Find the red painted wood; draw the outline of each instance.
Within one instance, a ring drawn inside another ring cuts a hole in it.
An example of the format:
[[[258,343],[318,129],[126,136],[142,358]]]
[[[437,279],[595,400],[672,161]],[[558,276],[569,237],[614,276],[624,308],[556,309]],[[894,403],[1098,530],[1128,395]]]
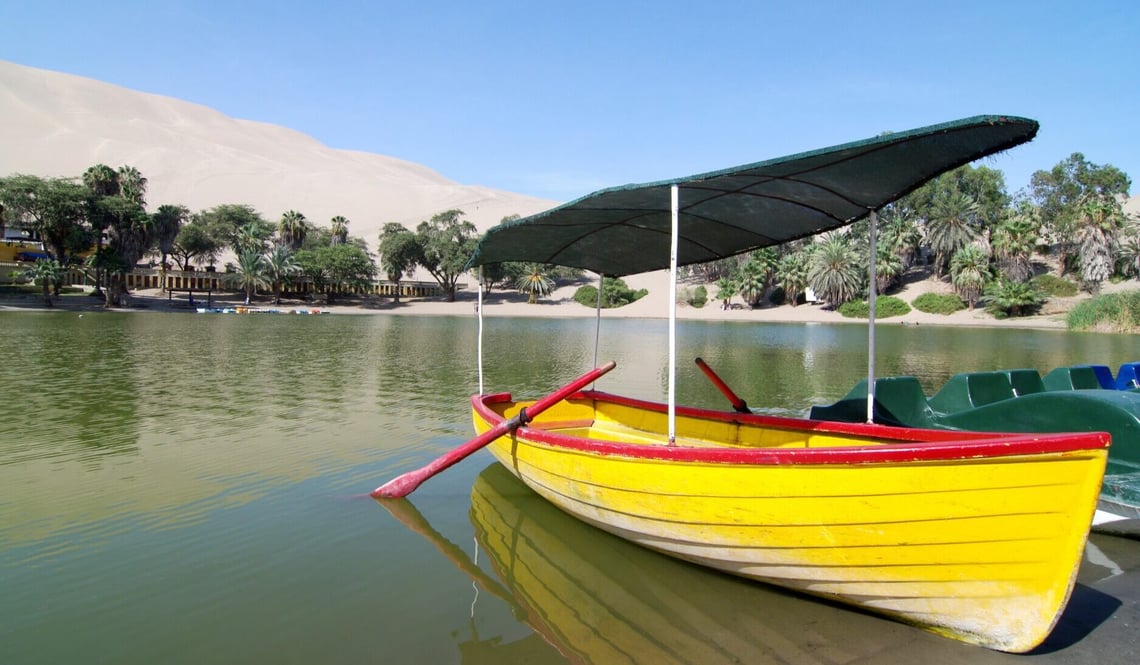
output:
[[[1110,436],[1103,432],[1040,434],[973,432],[904,428],[853,423],[839,423],[678,407],[677,415],[753,426],[797,430],[816,434],[837,433],[886,440],[891,443],[818,448],[790,448],[768,449],[717,448],[632,444],[576,437],[535,428],[520,428],[518,435],[529,441],[553,447],[596,454],[671,461],[758,465],[865,464],[916,461],[944,461],[1103,449],[1109,446]],[[590,399],[663,413],[667,411],[666,405],[593,391],[584,391],[574,398]],[[511,401],[508,395],[500,394],[484,400],[474,395],[472,403],[479,416],[488,422],[502,421],[502,417],[488,405]]]
[[[735,394],[735,393],[703,359],[696,357],[695,363],[709,379],[729,401],[735,411],[742,413],[748,413],[750,412],[745,401]]]

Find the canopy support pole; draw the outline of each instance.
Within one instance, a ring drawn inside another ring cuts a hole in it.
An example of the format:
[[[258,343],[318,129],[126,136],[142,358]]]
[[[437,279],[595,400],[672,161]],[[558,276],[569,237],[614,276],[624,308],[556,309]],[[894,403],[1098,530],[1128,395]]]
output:
[[[478,323],[477,357],[478,367],[478,394],[484,395],[483,351],[483,266],[480,266],[478,277],[477,304],[476,308]]]
[[[598,365],[600,334],[600,325],[601,311],[603,300],[604,273],[599,273],[598,277],[596,313],[595,340],[594,346],[593,361],[592,367],[597,367]]]
[[[867,399],[866,410],[866,421],[869,425],[874,422],[873,410],[875,390],[875,328],[877,292],[876,283],[877,241],[877,211],[872,209],[870,213],[869,250],[870,254],[869,261],[869,306],[868,351]]]
[[[669,299],[669,336],[668,343],[669,347],[668,388],[668,445],[675,445],[676,396],[675,392],[676,382],[676,310],[677,288],[677,270],[679,235],[679,186],[674,184],[671,188],[671,227]]]

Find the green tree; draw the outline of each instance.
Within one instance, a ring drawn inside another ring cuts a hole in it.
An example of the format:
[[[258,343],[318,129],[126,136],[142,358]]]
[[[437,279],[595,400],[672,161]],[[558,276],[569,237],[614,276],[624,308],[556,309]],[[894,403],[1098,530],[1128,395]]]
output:
[[[463,272],[467,261],[474,251],[477,241],[475,225],[461,219],[463,211],[453,209],[436,214],[428,221],[421,222],[417,228],[416,234],[423,250],[423,258],[420,264],[434,277],[444,291],[448,302],[454,301],[457,282]]]
[[[107,231],[108,243],[100,254],[99,264],[107,273],[108,277],[105,298],[105,307],[123,306],[127,291],[125,277],[155,244],[155,235],[152,219],[137,200],[121,196],[101,198],[97,203],[99,210],[110,222]]]
[[[809,266],[808,276],[809,284],[819,298],[835,307],[856,297],[860,291],[863,279],[861,266],[855,251],[848,239],[841,234],[830,233],[825,235],[823,241],[813,246]]]
[[[19,279],[26,279],[41,286],[44,302],[47,307],[53,307],[52,293],[60,284],[66,271],[60,263],[53,259],[40,259],[20,270],[12,271],[12,277]]]
[[[787,253],[780,258],[777,268],[777,283],[785,290],[785,300],[794,307],[798,304],[798,297],[805,292],[809,282],[809,254],[803,249]]]
[[[223,204],[195,214],[190,221],[202,224],[217,246],[219,252],[222,248],[229,247],[237,248],[238,242],[238,231],[244,227],[254,227],[258,229],[257,237],[264,241],[269,237],[270,232],[265,221],[258,212],[248,205],[242,204]],[[210,262],[215,258],[211,255]]]
[[[276,244],[265,257],[265,275],[274,292],[274,304],[279,306],[283,287],[300,271],[300,267],[296,260],[292,248],[284,244]]]
[[[1030,189],[1034,200],[1039,206],[1042,224],[1057,246],[1059,254],[1059,277],[1074,264],[1079,244],[1075,235],[1082,215],[1081,209],[1091,195],[1110,197],[1128,197],[1131,182],[1128,175],[1111,165],[1098,165],[1088,161],[1082,153],[1072,153],[1067,159],[1058,163],[1049,171],[1037,171],[1031,177]]]
[[[343,216],[338,215],[331,218],[331,228],[332,244],[345,244],[348,240],[348,230],[349,220]]]
[[[935,276],[940,277],[944,272],[948,258],[978,237],[980,232],[979,213],[979,205],[970,195],[963,192],[950,192],[932,199],[927,222],[927,236],[932,249],[935,253]]]
[[[399,223],[387,223],[382,229],[379,240],[380,264],[389,281],[395,285],[395,297],[394,302],[399,303],[399,284],[404,275],[411,270],[422,260],[423,254],[417,235]]]
[[[238,255],[234,272],[227,275],[227,281],[241,289],[245,292],[244,305],[250,305],[258,289],[263,289],[269,287],[269,281],[267,275],[267,263],[265,257],[255,250],[247,250]]]
[[[268,241],[272,233],[265,225],[258,221],[252,221],[238,228],[235,235],[232,247],[238,255],[250,252],[261,254],[265,251]]]
[[[990,273],[987,254],[979,247],[975,245],[969,245],[955,252],[951,260],[951,278],[956,292],[968,305],[972,311],[976,301],[982,295],[984,288],[990,277]]]
[[[71,263],[72,254],[88,249],[94,240],[87,220],[92,198],[84,186],[64,178],[41,178],[37,176],[17,174],[0,180],[0,202],[5,208],[7,217],[23,228],[31,230],[43,240],[53,258],[65,267]]]
[[[185,206],[179,205],[165,204],[160,206],[152,216],[152,226],[160,254],[160,264],[166,265],[168,257],[174,253],[175,242],[179,235],[183,226],[189,218],[190,212]]]
[[[179,264],[182,270],[189,271],[193,269],[192,262],[198,259],[211,263],[215,260],[222,248],[222,244],[214,234],[206,221],[199,215],[193,215],[188,224],[181,227],[171,247],[171,254]]]
[[[140,207],[145,207],[145,198],[148,182],[134,166],[123,165],[116,171],[119,189],[118,195]]]
[[[1005,220],[992,233],[991,244],[997,260],[1000,272],[1006,279],[1019,282],[1027,281],[1032,275],[1032,257],[1038,238],[1040,223],[1037,209],[1031,202],[1024,200],[1018,202]]]
[[[515,285],[519,291],[528,295],[528,304],[536,304],[538,298],[547,296],[553,288],[555,282],[546,275],[546,267],[541,264],[533,263],[528,265],[526,272],[519,278]]]
[[[1126,222],[1126,217],[1118,199],[1114,196],[1095,193],[1089,193],[1078,209],[1078,214],[1074,238],[1078,245],[1078,261],[1083,288],[1091,293],[1099,292],[1100,284],[1111,276],[1115,263],[1115,254],[1118,244],[1118,236]]]
[[[277,231],[280,242],[294,250],[299,249],[303,244],[304,240],[309,228],[309,223],[303,214],[293,210],[289,210],[282,215],[277,227]]]
[[[351,289],[366,288],[371,285],[376,273],[376,266],[363,247],[353,242],[340,245],[319,247],[313,250],[303,250],[297,253],[296,258],[303,274],[311,279],[318,291],[323,291],[327,294],[329,304],[333,303],[338,293]]]

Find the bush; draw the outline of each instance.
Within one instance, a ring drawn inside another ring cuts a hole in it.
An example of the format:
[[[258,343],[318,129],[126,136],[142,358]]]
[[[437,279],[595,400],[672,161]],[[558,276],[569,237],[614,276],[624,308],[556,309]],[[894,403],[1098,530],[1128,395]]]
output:
[[[680,300],[695,308],[701,308],[707,303],[708,299],[707,289],[704,285],[700,285],[695,288],[685,288],[679,296]]]
[[[912,303],[913,307],[921,312],[933,314],[949,315],[964,308],[965,305],[960,297],[955,294],[940,294],[929,292],[921,295],[914,299]]]
[[[1032,279],[1030,282],[1038,291],[1048,296],[1057,297],[1071,297],[1077,295],[1078,291],[1078,284],[1074,282],[1060,278],[1051,274],[1043,274]]]
[[[892,296],[885,296],[876,299],[876,319],[880,319],[905,315],[911,311],[911,307],[899,298]],[[848,301],[839,307],[838,312],[846,318],[870,318],[870,307],[867,301]]]
[[[1140,290],[1119,293],[1099,295],[1074,307],[1067,315],[1067,323],[1070,330],[1079,331],[1102,330],[1111,332],[1132,333],[1140,331]]]
[[[642,289],[634,292],[621,278],[608,278],[603,279],[603,294],[601,308],[611,308],[620,307],[635,301],[647,295],[648,289]],[[593,308],[598,307],[598,293],[596,287],[592,285],[586,285],[576,289],[573,299],[580,304]]]

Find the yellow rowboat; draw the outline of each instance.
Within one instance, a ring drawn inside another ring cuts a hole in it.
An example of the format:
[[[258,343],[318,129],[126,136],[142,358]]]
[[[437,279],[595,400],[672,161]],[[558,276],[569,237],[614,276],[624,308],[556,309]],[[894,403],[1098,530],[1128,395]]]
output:
[[[1010,652],[1029,651],[1046,638],[1067,602],[1078,569],[1104,471],[1109,441],[1107,434],[1001,435],[820,422],[677,407],[675,445],[667,444],[667,406],[587,390],[545,411],[531,422],[491,442],[488,449],[506,467],[540,495],[573,516],[645,547],[716,569],[853,605],[970,643]],[[472,397],[474,424],[480,433],[494,428],[526,406],[504,393]]]
[[[1102,433],[1020,435],[886,427],[758,416],[720,382],[737,413],[684,408],[676,405],[676,286],[679,267],[729,258],[761,248],[779,246],[867,219],[869,268],[868,385],[874,386],[875,244],[878,212],[933,177],[1033,139],[1039,123],[1026,118],[993,115],[974,117],[678,179],[606,189],[540,213],[490,229],[476,246],[468,268],[514,261],[565,266],[595,272],[602,294],[605,279],[667,268],[670,272],[667,402],[659,404],[581,390],[614,367],[606,364],[530,405],[484,390],[482,352],[482,306],[477,307],[480,330],[478,395],[471,398],[477,437],[421,468],[373,490],[374,497],[404,497],[426,479],[485,446],[522,481],[569,514],[646,547],[730,573],[845,602],[975,644],[1018,653],[1032,649],[1046,637],[1065,606],[1074,581],[1104,473],[1110,436]],[[874,404],[873,389],[867,396],[868,421]]]

